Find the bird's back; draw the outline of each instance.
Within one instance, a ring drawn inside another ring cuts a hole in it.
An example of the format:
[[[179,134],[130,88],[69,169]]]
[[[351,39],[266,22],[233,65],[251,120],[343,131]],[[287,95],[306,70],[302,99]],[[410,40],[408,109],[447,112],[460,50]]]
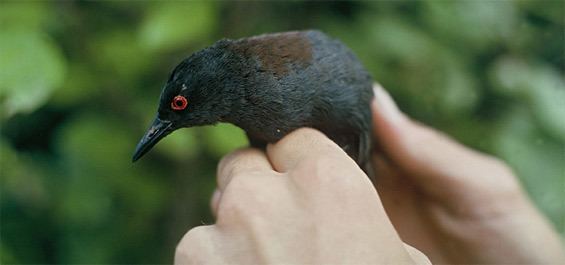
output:
[[[320,130],[341,146],[359,162],[366,159],[370,143],[371,120],[370,115],[370,102],[373,96],[371,78],[360,62],[345,45],[318,31],[299,31],[264,35],[232,41],[227,47],[230,52],[240,56],[250,70],[241,74],[246,76],[247,84],[245,88],[245,101],[240,112],[233,115],[238,118],[232,122],[243,128],[254,142],[275,142],[291,131],[301,127],[312,127]]]

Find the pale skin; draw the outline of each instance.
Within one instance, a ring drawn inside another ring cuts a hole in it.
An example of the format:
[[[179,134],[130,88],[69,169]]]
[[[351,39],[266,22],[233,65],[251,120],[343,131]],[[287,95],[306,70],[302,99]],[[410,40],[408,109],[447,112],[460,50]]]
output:
[[[192,228],[178,244],[175,255],[175,264],[420,264],[441,263],[478,263],[565,264],[565,256],[558,234],[532,204],[510,169],[499,160],[464,147],[443,134],[413,121],[400,112],[388,94],[380,86],[375,86],[375,100],[373,104],[374,136],[378,146],[373,156],[374,166],[377,170],[376,190],[363,172],[340,148],[319,132],[312,129],[300,129],[288,135],[277,143],[268,146],[266,152],[250,148],[239,150],[223,158],[218,167],[217,179],[218,187],[212,199],[212,208],[217,224]]]

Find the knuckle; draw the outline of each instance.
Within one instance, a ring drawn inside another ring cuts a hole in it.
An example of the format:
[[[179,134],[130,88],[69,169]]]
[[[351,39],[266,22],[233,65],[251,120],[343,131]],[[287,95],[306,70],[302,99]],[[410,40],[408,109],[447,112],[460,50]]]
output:
[[[229,162],[236,157],[238,151],[237,150],[235,151],[224,156],[223,156],[218,164],[218,166],[217,171],[220,172],[228,163]]]
[[[236,161],[240,164],[233,166],[230,170],[229,175],[232,179],[233,180],[231,181],[236,180],[239,182],[246,182],[247,180],[250,176],[258,174],[260,171],[259,169],[255,169],[254,166],[248,161],[243,160],[239,161]]]
[[[190,260],[194,260],[198,255],[203,255],[204,251],[202,247],[209,244],[208,242],[210,238],[210,226],[198,226],[189,230],[183,237],[177,245],[175,251],[175,259],[179,259],[187,261]]]
[[[281,147],[292,146],[312,145],[312,143],[315,143],[321,139],[328,138],[324,134],[317,130],[310,128],[300,128],[295,130],[289,134],[279,141],[278,145]]]
[[[242,211],[244,211],[243,207],[244,206],[237,201],[231,200],[226,200],[221,203],[218,208],[217,217],[216,221],[218,225],[221,225],[227,222],[234,222],[232,221],[237,220],[241,219]]]
[[[230,173],[231,178],[230,182],[226,188],[226,190],[230,189],[228,190],[234,191],[238,193],[246,192],[254,188],[254,182],[252,178],[251,179],[251,174],[248,170],[244,170],[240,168],[234,168]]]
[[[232,226],[237,226],[235,227],[244,226],[251,226],[253,225],[248,225],[251,221],[251,217],[255,215],[253,210],[257,211],[257,208],[252,205],[245,203],[244,204],[245,200],[238,199],[236,200],[231,200],[228,202],[221,205],[218,210],[217,220],[216,224],[221,227]]]
[[[257,194],[264,195],[270,191],[274,181],[277,179],[273,178],[274,174],[270,172],[266,172],[261,169],[235,169],[231,174],[231,181],[226,187],[224,196],[228,198],[239,198],[251,201],[255,198]]]
[[[228,162],[224,162],[224,164],[220,166],[224,171],[226,175],[232,178],[235,177],[240,177],[246,175],[255,174],[258,172],[265,171],[257,165],[257,161],[251,158],[251,156],[256,155],[254,152],[259,152],[255,150],[241,150],[236,153],[229,154],[233,157],[227,158]]]
[[[240,153],[241,153],[241,149],[232,152],[228,154],[223,157],[222,158],[218,164],[217,172],[222,172],[222,170],[224,170],[234,163],[234,159],[236,162],[238,158]]]
[[[232,219],[237,218],[243,214],[245,214],[256,204],[256,200],[254,198],[254,194],[256,194],[256,190],[252,181],[249,181],[244,178],[239,178],[235,177],[225,191],[223,195],[222,201],[218,207],[218,219],[228,218]]]
[[[181,246],[187,244],[191,244],[192,242],[200,240],[206,237],[209,231],[207,226],[198,226],[189,230],[183,237],[177,246]]]
[[[233,223],[242,224],[250,223],[253,218],[260,218],[274,208],[273,203],[281,193],[274,187],[271,179],[266,183],[265,176],[259,175],[254,177],[248,174],[246,177],[234,178],[232,182],[228,186],[222,196],[222,201],[219,203],[217,211],[217,224]],[[250,174],[262,174],[259,172]]]
[[[223,169],[232,167],[245,161],[247,156],[254,153],[254,152],[258,152],[258,150],[251,148],[240,148],[226,155],[222,158],[218,164],[218,172]]]

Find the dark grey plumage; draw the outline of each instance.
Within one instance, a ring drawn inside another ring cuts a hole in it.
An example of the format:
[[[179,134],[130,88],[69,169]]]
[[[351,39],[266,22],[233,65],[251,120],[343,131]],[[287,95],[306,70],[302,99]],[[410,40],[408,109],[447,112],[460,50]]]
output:
[[[236,40],[220,40],[210,47],[193,54],[176,67],[162,92],[156,121],[137,147],[134,161],[146,152],[159,140],[175,129],[224,122],[232,123],[245,130],[253,146],[261,147],[270,142],[275,142],[293,130],[302,127],[311,127],[320,130],[339,145],[360,165],[366,169],[371,147],[371,118],[370,103],[373,97],[372,79],[359,61],[345,45],[318,31],[299,31],[264,35]],[[189,100],[185,110],[172,110],[171,102],[178,94]]]

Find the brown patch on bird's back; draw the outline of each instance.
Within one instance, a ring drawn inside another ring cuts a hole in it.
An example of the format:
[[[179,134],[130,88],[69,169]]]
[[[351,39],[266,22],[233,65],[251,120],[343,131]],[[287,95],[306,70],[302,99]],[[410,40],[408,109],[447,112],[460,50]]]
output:
[[[238,40],[233,43],[230,48],[235,52],[239,53],[244,56],[250,58],[256,58],[259,62],[264,70],[269,71],[278,76],[286,74],[289,70],[290,64],[297,64],[301,66],[306,66],[312,61],[312,49],[310,41],[303,32],[287,32],[289,33],[269,34]]]

